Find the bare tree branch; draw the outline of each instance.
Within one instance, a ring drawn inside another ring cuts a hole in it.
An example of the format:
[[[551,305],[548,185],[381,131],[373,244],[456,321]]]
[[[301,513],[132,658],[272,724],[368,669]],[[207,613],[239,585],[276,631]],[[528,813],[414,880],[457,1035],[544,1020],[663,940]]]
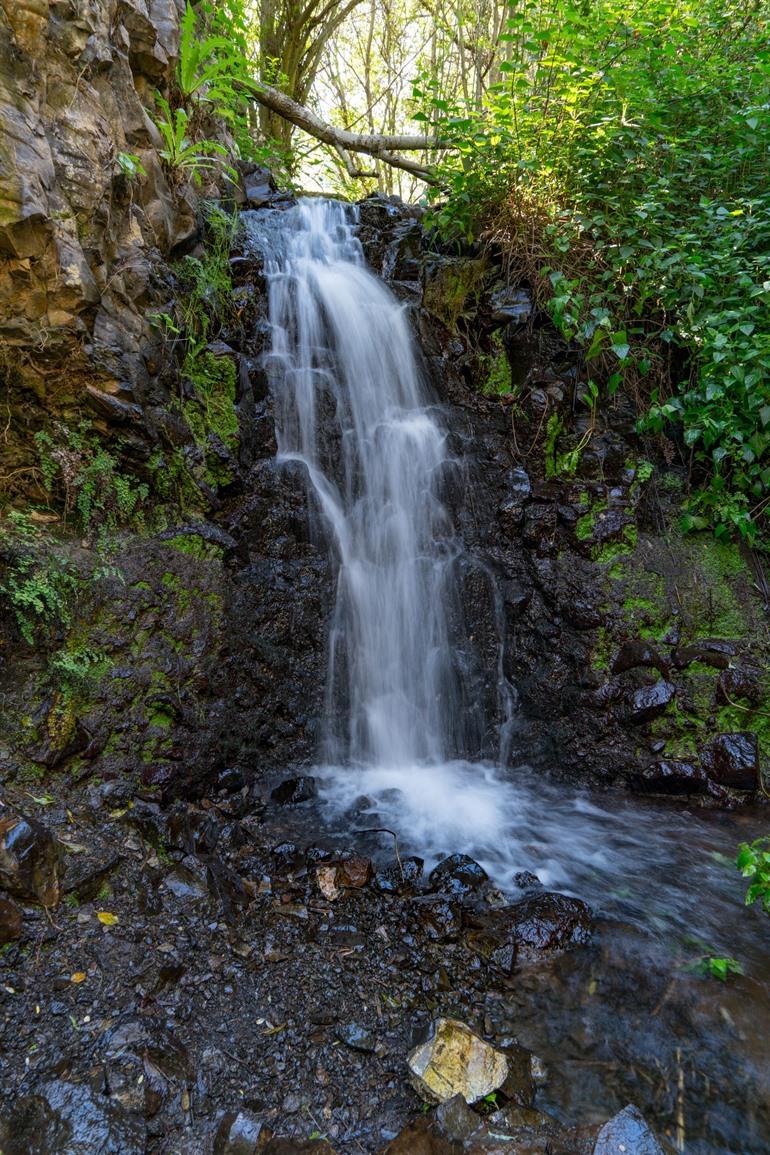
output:
[[[412,135],[361,134],[327,124],[313,112],[279,91],[263,83],[242,81],[238,84],[252,99],[310,135],[338,150],[368,154],[393,167],[399,168],[419,177],[427,183],[435,183],[436,179],[429,166],[395,154],[404,151],[427,151],[452,147],[433,137]]]

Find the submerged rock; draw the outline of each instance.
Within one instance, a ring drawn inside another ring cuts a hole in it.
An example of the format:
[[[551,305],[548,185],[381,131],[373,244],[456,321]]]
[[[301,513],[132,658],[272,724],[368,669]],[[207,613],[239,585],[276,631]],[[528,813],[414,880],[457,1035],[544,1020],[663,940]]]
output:
[[[440,1018],[434,1022],[429,1039],[413,1049],[407,1060],[413,1085],[422,1097],[431,1102],[443,1102],[460,1094],[468,1104],[475,1103],[502,1087],[510,1073],[509,1061],[504,1053],[495,1049],[463,1023],[456,1019]]]
[[[34,819],[18,815],[8,815],[0,819],[0,883],[12,896],[24,900],[36,901],[47,907],[56,905],[59,899],[59,876],[63,851],[60,845],[42,824]]]

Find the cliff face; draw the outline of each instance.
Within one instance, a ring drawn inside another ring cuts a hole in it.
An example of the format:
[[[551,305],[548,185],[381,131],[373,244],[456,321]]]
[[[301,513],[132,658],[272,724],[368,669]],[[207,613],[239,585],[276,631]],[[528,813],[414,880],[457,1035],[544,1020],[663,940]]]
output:
[[[130,403],[140,396],[157,367],[157,342],[146,316],[153,301],[162,297],[161,259],[196,236],[195,192],[189,187],[171,188],[158,155],[161,137],[151,117],[156,90],[167,91],[177,58],[181,4],[175,0],[0,0],[0,376],[9,420],[3,473],[23,478],[32,461],[28,430],[40,425],[41,410],[67,417],[84,403],[87,387]],[[135,157],[144,173],[139,180],[131,175],[133,161]]]

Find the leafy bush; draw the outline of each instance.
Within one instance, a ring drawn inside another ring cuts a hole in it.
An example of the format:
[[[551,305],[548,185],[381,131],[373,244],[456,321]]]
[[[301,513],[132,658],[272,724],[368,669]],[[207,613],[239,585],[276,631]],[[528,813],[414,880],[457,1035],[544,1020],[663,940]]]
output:
[[[751,843],[744,843],[740,845],[736,864],[744,877],[751,880],[745,898],[746,906],[759,901],[764,911],[770,915],[770,838],[766,837],[755,840]]]
[[[32,645],[39,626],[68,625],[71,619],[71,602],[79,584],[78,576],[71,570],[66,560],[56,549],[49,535],[26,515],[12,511],[0,526],[0,594],[10,606],[21,634],[27,643]]]
[[[713,527],[720,537],[737,530],[750,544],[757,544],[770,504],[770,278],[770,184],[767,179],[770,150],[770,51],[767,0],[750,3],[596,0],[588,4],[558,0],[549,7],[529,3],[511,11],[500,39],[499,78],[481,112],[439,97],[425,77],[414,92],[425,119],[456,147],[443,164],[441,192],[449,196],[434,212],[439,227],[471,237],[484,228],[507,246],[513,273],[527,279],[565,337],[583,344],[588,373],[611,394],[623,383],[647,401],[643,430],[679,436],[699,489],[694,493],[683,528]]]

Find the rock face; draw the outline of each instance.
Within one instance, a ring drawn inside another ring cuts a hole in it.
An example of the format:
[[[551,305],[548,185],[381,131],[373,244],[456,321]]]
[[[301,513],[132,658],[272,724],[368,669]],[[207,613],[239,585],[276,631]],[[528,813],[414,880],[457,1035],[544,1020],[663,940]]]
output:
[[[430,1039],[416,1047],[409,1055],[408,1064],[415,1087],[424,1098],[431,1102],[444,1102],[459,1094],[471,1105],[502,1087],[509,1075],[509,1064],[505,1055],[488,1044],[463,1023],[455,1019],[440,1018],[433,1025]]]
[[[38,0],[2,0],[0,7],[0,348],[3,354],[0,369],[10,400],[12,439],[4,448],[11,469],[29,466],[32,447],[25,436],[30,423],[39,429],[41,410],[54,415],[83,408],[90,397],[130,403],[144,396],[158,367],[158,340],[145,316],[164,291],[158,277],[161,256],[194,239],[197,232],[196,196],[185,186],[172,190],[157,152],[161,137],[152,119],[155,89],[167,93],[178,51],[181,0],[75,0],[67,4]]]

